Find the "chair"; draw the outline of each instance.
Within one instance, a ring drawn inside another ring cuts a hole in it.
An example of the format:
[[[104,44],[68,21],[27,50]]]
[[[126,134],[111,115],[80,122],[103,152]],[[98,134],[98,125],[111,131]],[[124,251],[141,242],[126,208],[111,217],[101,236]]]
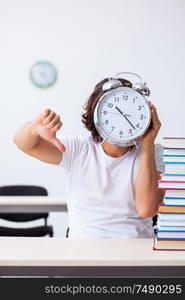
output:
[[[0,215],[0,219],[3,219],[8,221],[19,222],[23,222],[32,221],[40,219],[44,219],[44,226],[35,227],[27,228],[16,228],[0,226],[0,236],[23,236],[36,237],[49,235],[51,238],[53,235],[53,230],[52,226],[48,226],[47,224],[47,220],[49,215],[48,213],[10,213],[12,214],[7,213],[3,213],[1,214]],[[39,186],[23,185],[13,185],[11,186],[4,186],[0,187],[0,196],[48,196],[47,190],[44,188]]]

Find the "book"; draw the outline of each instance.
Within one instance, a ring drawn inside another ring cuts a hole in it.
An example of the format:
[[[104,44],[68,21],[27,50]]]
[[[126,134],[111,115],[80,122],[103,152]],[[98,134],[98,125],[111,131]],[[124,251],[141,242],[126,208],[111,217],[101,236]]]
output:
[[[172,220],[173,222],[176,221],[184,221],[185,223],[185,214],[183,213],[158,213],[158,219],[161,221],[168,221]]]
[[[163,161],[164,163],[169,162],[177,163],[178,162],[184,162],[185,164],[185,156],[168,156],[170,155],[167,156],[163,155]]]
[[[184,251],[185,249],[185,239],[178,239],[180,240],[174,239],[160,239],[156,237],[158,236],[154,236],[154,240],[153,249],[156,250],[163,250],[176,251],[174,250],[180,251]]]
[[[185,199],[173,198],[167,198],[165,197],[163,201],[165,205],[169,207],[170,206],[176,206],[174,207],[179,206],[185,206]]]
[[[156,227],[156,231],[159,231],[157,230],[162,231],[185,231],[185,226],[163,226],[157,225]]]
[[[179,175],[166,175],[164,174],[162,175],[160,180],[163,181],[170,181],[174,182],[172,181],[178,182],[180,181],[185,182],[185,176],[181,175],[177,176]]]
[[[177,226],[177,231],[169,231],[157,230],[157,238],[170,239],[185,239],[185,231],[178,231],[178,227]]]
[[[157,224],[160,226],[185,226],[185,221],[181,220],[160,220],[158,217]]]
[[[163,146],[166,148],[178,148],[185,149],[185,138],[183,137],[163,137]]]
[[[185,156],[185,149],[173,148],[163,148],[163,156],[177,156],[175,157],[180,156]]]
[[[175,198],[184,198],[185,200],[185,190],[183,189],[166,189],[165,194],[165,198],[169,197],[172,198],[170,197]]]
[[[162,202],[159,206],[158,211],[160,213],[185,213],[185,206],[171,205],[166,205],[163,203]]]
[[[185,181],[169,181],[159,180],[158,183],[158,187],[162,189],[185,189]],[[184,193],[185,195],[185,190]]]
[[[185,175],[185,163],[181,162],[166,162],[164,163],[165,165],[165,174],[168,175]]]

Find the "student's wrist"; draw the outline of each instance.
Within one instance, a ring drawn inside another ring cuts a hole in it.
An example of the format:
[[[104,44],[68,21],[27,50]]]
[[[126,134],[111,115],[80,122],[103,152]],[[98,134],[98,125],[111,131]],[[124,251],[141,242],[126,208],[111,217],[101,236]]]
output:
[[[27,124],[27,127],[29,131],[30,135],[36,138],[40,137],[39,136],[38,126],[34,126],[36,125],[32,122],[31,122]]]
[[[141,152],[143,153],[147,152],[148,153],[153,153],[154,151],[154,140],[146,140],[148,141],[143,141],[141,144]]]

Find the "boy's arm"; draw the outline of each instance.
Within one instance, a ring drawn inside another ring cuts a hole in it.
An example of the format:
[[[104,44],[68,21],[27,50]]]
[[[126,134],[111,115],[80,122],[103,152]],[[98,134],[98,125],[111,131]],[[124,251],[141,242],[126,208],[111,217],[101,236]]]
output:
[[[62,124],[61,119],[60,121],[60,116],[56,115],[52,110],[46,109],[33,121],[22,126],[16,133],[14,137],[14,141],[17,146],[23,151],[28,154],[42,161],[53,164],[58,164],[61,162],[63,154],[62,154],[65,150],[64,146],[56,137],[56,132],[61,128]]]
[[[136,184],[136,205],[139,216],[144,218],[149,217],[153,217],[157,213],[160,201],[162,201],[164,194],[164,190],[158,189],[158,179],[160,179],[160,172],[156,170],[155,159],[155,150],[154,141],[157,134],[159,130],[161,125],[154,105],[150,103],[151,110],[152,116],[152,127],[143,137],[141,144],[140,162],[140,166]]]
[[[158,181],[160,178],[160,172],[156,170],[155,159],[154,144],[148,144],[142,145],[141,150],[140,163],[140,167],[137,180],[136,189],[136,203],[138,214],[142,217],[152,217],[157,214],[158,208],[160,203],[164,197],[164,190],[158,188]]]

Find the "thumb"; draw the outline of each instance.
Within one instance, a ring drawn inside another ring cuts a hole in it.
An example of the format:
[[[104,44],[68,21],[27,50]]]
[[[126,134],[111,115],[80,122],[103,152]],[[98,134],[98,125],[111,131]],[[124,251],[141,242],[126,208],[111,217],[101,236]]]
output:
[[[57,147],[60,152],[65,152],[65,147],[60,141],[60,140],[55,137],[56,138],[54,138],[50,141]]]

